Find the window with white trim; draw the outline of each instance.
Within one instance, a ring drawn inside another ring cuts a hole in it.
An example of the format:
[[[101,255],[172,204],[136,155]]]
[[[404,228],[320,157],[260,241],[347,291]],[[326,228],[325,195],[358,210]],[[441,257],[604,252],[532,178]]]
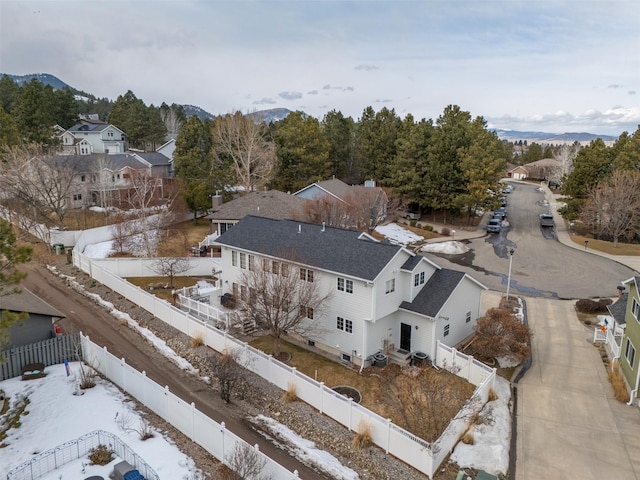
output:
[[[395,291],[395,278],[393,278],[391,279],[386,281],[385,288],[385,294],[389,294]]]
[[[425,283],[425,272],[419,272],[421,273],[416,273],[414,276],[414,286],[416,287]]]
[[[315,281],[314,280],[313,271],[308,269],[302,268],[300,268],[300,279],[304,281],[311,282]]]
[[[631,311],[635,318],[640,321],[640,303],[634,298],[632,301],[632,306]]]
[[[300,317],[311,319],[313,319],[314,312],[313,308],[301,305],[300,308]]]
[[[449,324],[445,324],[444,326],[443,335],[445,337],[449,335],[450,330],[450,326]]]
[[[337,329],[343,331],[347,333],[353,333],[353,321],[348,319],[344,319],[344,318],[338,316],[336,325]]]
[[[337,289],[340,291],[344,291],[344,292],[352,294],[353,292],[353,281],[351,280],[338,277],[337,280]]]
[[[231,252],[232,256],[232,266],[237,267],[238,265],[238,253],[237,251],[233,251]]]
[[[627,341],[625,349],[625,359],[626,357],[628,363],[631,368],[634,368],[635,354],[636,353],[635,348],[631,342],[629,338],[627,338]]]
[[[471,319],[471,311],[470,311],[466,313],[465,323],[470,323]]]
[[[278,275],[280,272],[280,263],[276,261],[272,261],[272,273]]]
[[[244,253],[240,253],[240,265],[239,265],[241,269],[247,269],[247,255]]]
[[[76,201],[82,200],[82,195],[80,194],[73,194],[73,200]]]

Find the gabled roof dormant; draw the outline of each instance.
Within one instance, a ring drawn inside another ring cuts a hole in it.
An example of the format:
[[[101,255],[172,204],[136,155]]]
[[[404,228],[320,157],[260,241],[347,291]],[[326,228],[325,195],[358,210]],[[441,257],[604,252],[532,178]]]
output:
[[[320,269],[346,275],[368,281],[373,281],[395,256],[403,252],[413,255],[400,246],[374,240],[358,231],[328,227],[291,220],[275,220],[249,215],[219,237],[216,243],[237,249],[272,257],[281,258]]]
[[[454,291],[463,280],[467,278],[484,290],[488,288],[463,272],[442,268],[434,273],[421,290],[412,302],[403,301],[399,308],[426,316],[435,318],[442,309]]]
[[[332,178],[334,179],[316,182],[292,194],[296,196],[301,193],[313,188],[318,188],[330,196],[343,200],[347,197],[351,190],[351,187],[347,184],[338,179]]]

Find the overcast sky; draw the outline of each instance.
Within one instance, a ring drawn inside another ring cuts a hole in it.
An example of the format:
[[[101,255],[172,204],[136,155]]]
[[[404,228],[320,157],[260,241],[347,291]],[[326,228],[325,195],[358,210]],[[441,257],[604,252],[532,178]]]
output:
[[[580,131],[617,135],[624,131],[634,132],[640,123],[640,10],[635,0],[527,0],[319,1],[105,0],[0,0],[0,72],[13,74],[50,73],[77,89],[114,100],[129,89],[147,104],[176,103],[197,105],[214,114],[282,107],[320,117],[334,109],[357,120],[367,106],[394,108],[397,114],[436,119],[450,103],[486,119],[490,127],[553,132]]]

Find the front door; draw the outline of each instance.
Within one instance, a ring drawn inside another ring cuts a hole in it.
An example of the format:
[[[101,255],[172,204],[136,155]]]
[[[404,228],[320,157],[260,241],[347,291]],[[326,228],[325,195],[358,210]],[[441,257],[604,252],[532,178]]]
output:
[[[411,325],[401,323],[400,342],[400,349],[409,352],[411,351]]]

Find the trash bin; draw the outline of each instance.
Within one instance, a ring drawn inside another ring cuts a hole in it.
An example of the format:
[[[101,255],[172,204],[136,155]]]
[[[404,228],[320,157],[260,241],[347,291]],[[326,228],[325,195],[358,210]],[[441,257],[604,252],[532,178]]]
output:
[[[73,248],[68,248],[66,252],[67,258],[67,263],[70,264],[72,263],[73,253]]]
[[[64,251],[64,244],[58,243],[53,245],[56,255],[61,255]]]

